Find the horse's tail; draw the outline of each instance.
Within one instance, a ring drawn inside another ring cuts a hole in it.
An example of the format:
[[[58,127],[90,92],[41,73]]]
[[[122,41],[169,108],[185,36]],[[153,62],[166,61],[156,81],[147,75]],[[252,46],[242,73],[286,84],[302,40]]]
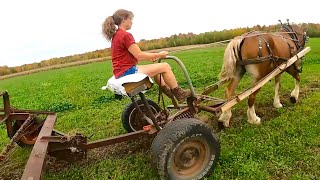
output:
[[[219,80],[221,81],[225,81],[225,80],[229,81],[230,80],[235,76],[236,68],[236,61],[240,59],[239,54],[240,49],[240,45],[242,41],[243,40],[241,36],[240,36],[231,40],[227,46],[225,50],[224,57],[224,62],[221,70],[219,76]]]

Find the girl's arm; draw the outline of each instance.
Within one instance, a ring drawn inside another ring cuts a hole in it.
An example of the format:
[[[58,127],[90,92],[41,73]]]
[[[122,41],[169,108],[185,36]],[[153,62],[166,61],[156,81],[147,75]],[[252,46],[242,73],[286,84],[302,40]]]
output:
[[[140,50],[139,46],[135,43],[133,44],[131,44],[128,49],[131,54],[139,61],[144,60],[150,61],[154,61],[160,58],[163,58],[167,56],[168,54],[168,52],[166,51],[162,51],[158,53],[154,53],[144,52]]]

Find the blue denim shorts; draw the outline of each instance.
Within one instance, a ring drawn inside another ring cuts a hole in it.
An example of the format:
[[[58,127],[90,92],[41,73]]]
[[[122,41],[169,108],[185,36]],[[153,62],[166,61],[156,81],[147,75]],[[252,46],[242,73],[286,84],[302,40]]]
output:
[[[138,70],[137,66],[134,66],[132,67],[126,71],[120,76],[118,78],[124,77],[124,76],[137,73],[138,71]]]

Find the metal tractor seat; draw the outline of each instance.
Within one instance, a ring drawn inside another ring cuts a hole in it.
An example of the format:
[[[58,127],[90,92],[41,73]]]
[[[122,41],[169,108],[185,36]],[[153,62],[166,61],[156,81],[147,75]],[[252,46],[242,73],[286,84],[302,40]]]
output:
[[[139,73],[134,73],[136,74],[127,75],[123,77],[117,79],[113,76],[107,81],[107,85],[102,87],[102,90],[108,89],[112,91],[115,95],[127,97],[132,97],[140,93],[141,92],[145,92],[153,86],[153,81],[150,77],[145,74]]]

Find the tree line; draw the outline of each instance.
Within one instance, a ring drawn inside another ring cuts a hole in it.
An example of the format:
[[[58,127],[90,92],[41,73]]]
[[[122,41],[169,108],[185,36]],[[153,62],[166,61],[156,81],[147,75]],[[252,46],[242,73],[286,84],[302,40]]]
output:
[[[183,34],[182,33],[163,38],[148,40],[141,39],[138,45],[143,51],[164,48],[174,47],[187,45],[204,44],[212,43],[230,39],[237,36],[241,35],[247,32],[253,31],[274,32],[279,31],[280,25],[276,24],[277,25],[262,26],[258,25],[251,27],[230,29],[228,30],[205,32],[206,33],[195,34],[191,33]],[[111,55],[111,51],[110,47],[105,49],[97,50],[91,52],[87,52],[82,54],[78,54],[62,57],[53,58],[39,62],[12,67],[4,66],[0,66],[0,76],[10,74],[51,66],[56,65],[79,61],[84,61],[90,59],[109,57]],[[302,23],[301,26],[307,29],[307,35],[311,38],[320,37],[320,24],[310,23]]]

